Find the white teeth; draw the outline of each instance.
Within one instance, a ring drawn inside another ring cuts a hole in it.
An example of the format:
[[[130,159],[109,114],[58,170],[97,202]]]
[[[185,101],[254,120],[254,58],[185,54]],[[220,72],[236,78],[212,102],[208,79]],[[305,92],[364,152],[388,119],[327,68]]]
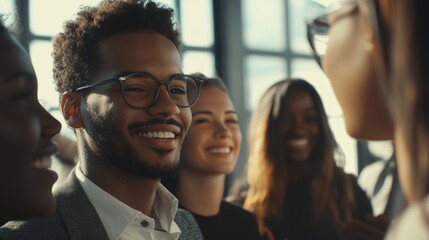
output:
[[[307,145],[308,144],[308,140],[304,139],[300,139],[296,140],[291,140],[287,142],[290,145],[294,147],[303,147]]]
[[[45,157],[40,157],[33,161],[32,164],[35,168],[42,169],[48,169],[51,165],[52,159],[48,156],[43,156]]]
[[[227,154],[231,152],[231,149],[228,147],[224,147],[222,148],[212,148],[208,151],[211,153],[216,154]]]
[[[153,132],[148,132],[138,133],[139,136],[150,138],[165,139],[170,139],[175,138],[175,134],[173,132],[165,131],[161,131],[155,132],[155,131]]]

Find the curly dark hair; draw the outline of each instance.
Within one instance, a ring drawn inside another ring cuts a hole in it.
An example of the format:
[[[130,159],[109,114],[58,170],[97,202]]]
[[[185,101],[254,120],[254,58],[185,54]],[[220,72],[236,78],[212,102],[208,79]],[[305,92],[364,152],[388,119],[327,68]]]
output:
[[[98,46],[100,42],[110,36],[131,32],[153,32],[161,34],[172,41],[178,49],[180,44],[179,37],[179,33],[176,26],[173,22],[173,9],[167,7],[151,1],[141,0],[104,0],[95,7],[83,7],[78,13],[76,19],[65,22],[64,31],[54,38],[53,43],[53,56],[54,60],[53,75],[57,86],[57,90],[60,94],[67,91],[89,84],[92,72],[96,69],[99,62]]]

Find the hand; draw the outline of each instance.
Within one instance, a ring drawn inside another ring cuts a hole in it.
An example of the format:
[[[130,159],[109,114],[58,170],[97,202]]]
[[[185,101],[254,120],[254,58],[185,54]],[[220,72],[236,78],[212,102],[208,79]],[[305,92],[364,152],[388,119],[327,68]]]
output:
[[[343,236],[348,240],[380,240],[384,239],[385,234],[390,223],[390,220],[384,215],[380,215],[376,217],[369,215],[365,216],[365,222],[357,220],[353,220],[349,221],[343,224],[342,229]]]

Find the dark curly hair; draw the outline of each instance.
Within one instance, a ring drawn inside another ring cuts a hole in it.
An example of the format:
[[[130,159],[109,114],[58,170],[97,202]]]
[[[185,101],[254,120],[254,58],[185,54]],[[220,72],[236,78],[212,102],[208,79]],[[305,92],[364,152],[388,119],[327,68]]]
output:
[[[91,75],[99,63],[98,46],[102,40],[114,35],[131,32],[153,32],[161,34],[172,41],[178,49],[180,44],[179,37],[179,33],[176,26],[173,22],[173,10],[165,6],[151,1],[141,0],[104,0],[95,7],[83,7],[78,13],[76,19],[65,22],[64,31],[54,38],[53,43],[53,56],[54,60],[53,75],[57,86],[57,90],[60,94],[90,83]]]

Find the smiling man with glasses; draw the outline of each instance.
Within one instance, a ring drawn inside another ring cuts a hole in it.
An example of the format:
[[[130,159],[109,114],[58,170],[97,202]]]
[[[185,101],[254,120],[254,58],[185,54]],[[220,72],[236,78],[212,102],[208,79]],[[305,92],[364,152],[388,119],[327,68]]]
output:
[[[170,98],[178,107],[185,108],[191,107],[198,99],[200,90],[203,80],[201,79],[183,74],[177,74],[173,75],[167,80],[159,80],[154,76],[147,72],[135,72],[128,74],[120,74],[121,76],[105,80],[98,83],[87,85],[71,91],[74,92],[83,92],[88,91],[95,87],[114,82],[120,83],[122,95],[124,100],[130,107],[143,109],[152,107],[155,103],[159,96],[160,86],[165,85]]]
[[[172,22],[172,10],[151,2],[132,0],[106,1],[95,7],[82,8],[76,19],[66,23],[64,31],[54,39],[54,76],[61,99],[61,109],[67,124],[75,130],[77,139],[79,162],[68,178],[54,193],[57,200],[57,211],[53,217],[22,222],[9,223],[0,236],[6,239],[202,239],[201,233],[189,212],[179,209],[177,199],[160,184],[160,179],[173,174],[178,170],[181,147],[191,122],[190,108],[198,99],[202,80],[183,74],[179,52],[179,35]]]

